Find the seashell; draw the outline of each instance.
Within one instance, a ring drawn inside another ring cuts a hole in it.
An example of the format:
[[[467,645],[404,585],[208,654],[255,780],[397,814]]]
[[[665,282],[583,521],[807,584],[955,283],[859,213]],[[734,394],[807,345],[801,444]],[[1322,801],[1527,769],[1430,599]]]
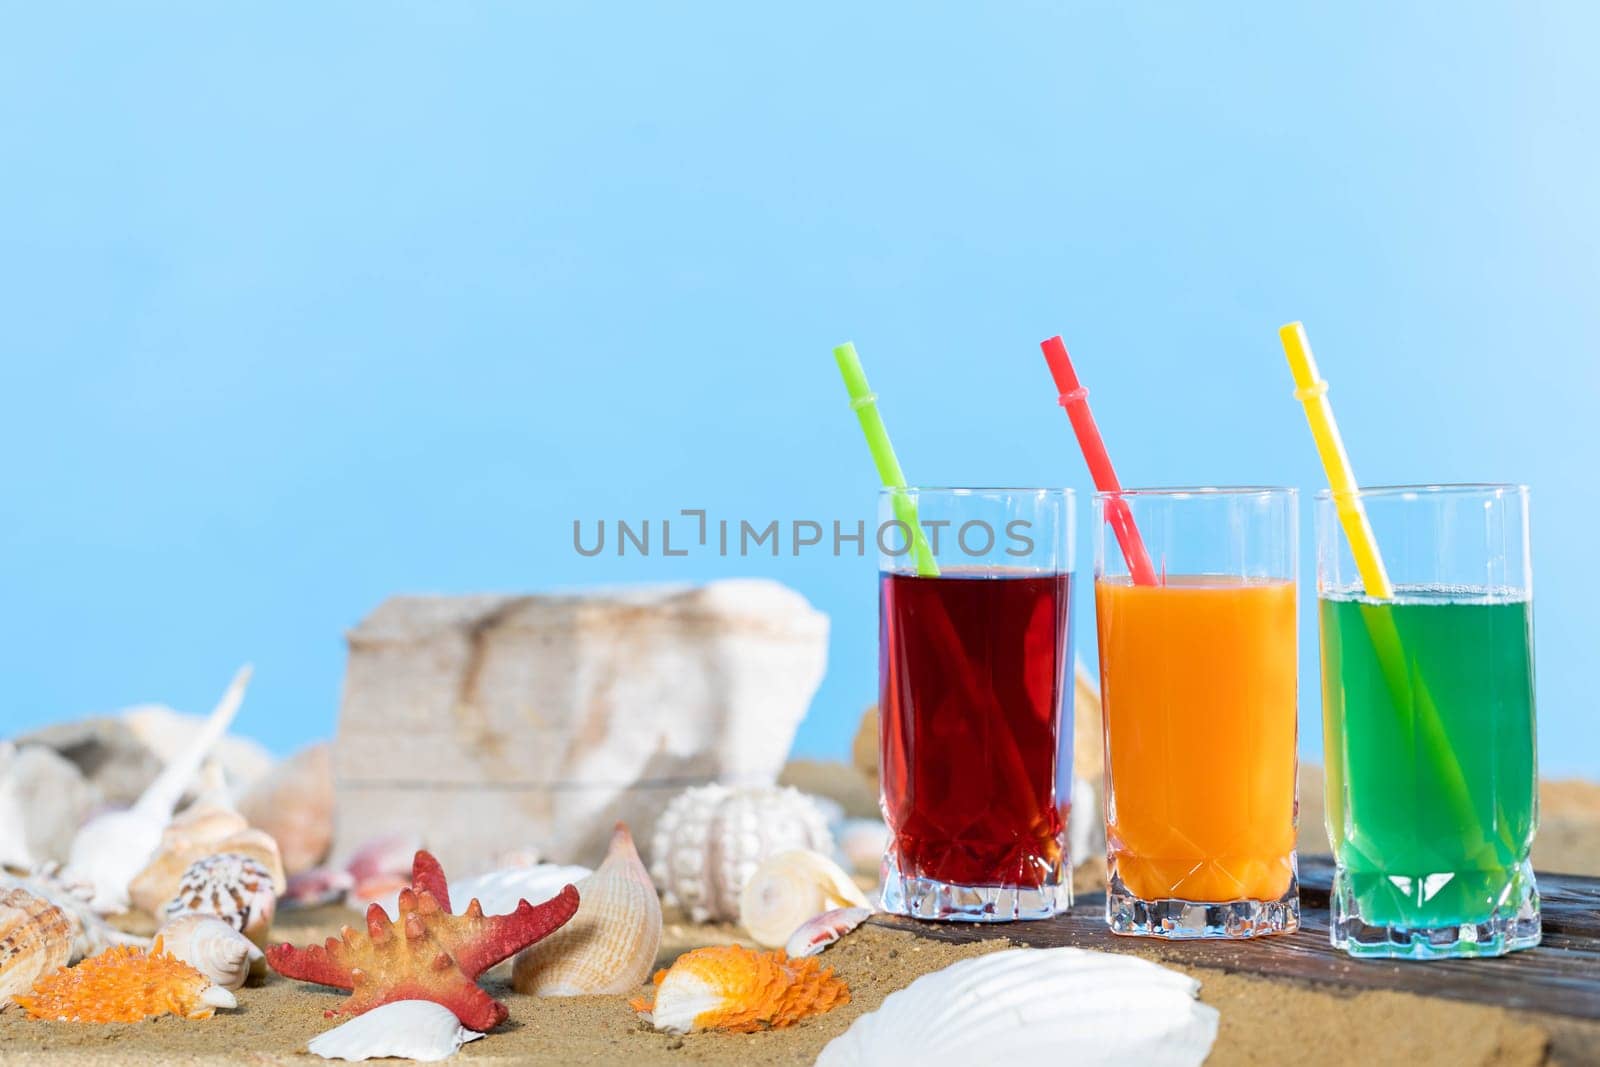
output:
[[[484,1033],[465,1028],[450,1009],[427,1000],[401,1000],[382,1005],[312,1039],[307,1050],[323,1058],[351,1061],[390,1057],[433,1063],[450,1057],[465,1043],[482,1038]]]
[[[827,911],[806,921],[794,931],[785,946],[786,953],[792,958],[801,958],[816,955],[857,927],[873,914],[871,907],[848,907]]]
[[[520,993],[550,996],[630,993],[647,979],[661,944],[662,914],[659,898],[625,824],[618,823],[606,858],[594,873],[576,883],[581,905],[573,919],[555,933],[516,956],[512,985]]]
[[[125,911],[129,905],[128,886],[155,854],[179,800],[211,748],[226,731],[241,704],[252,670],[247,665],[236,674],[226,692],[201,729],[194,733],[186,748],[171,760],[130,810],[108,812],[88,820],[73,839],[67,869],[72,878],[88,882],[93,888],[92,906],[102,915]]]
[[[657,822],[653,839],[651,874],[668,902],[681,905],[695,922],[730,921],[738,918],[740,890],[758,865],[770,855],[800,847],[830,854],[834,847],[825,817],[810,799],[793,788],[768,786],[732,787],[715,784],[689,789],[672,800]]]
[[[766,947],[780,947],[786,944],[797,929],[809,920],[828,911],[843,907],[869,908],[865,894],[837,864],[819,853],[806,850],[790,850],[767,858],[747,880],[740,894],[740,922],[754,940]]]
[[[353,881],[346,870],[327,867],[318,867],[313,869],[289,876],[285,894],[280,897],[280,903],[290,907],[314,907],[332,903],[341,899],[353,888]]]
[[[20,747],[8,741],[0,741],[0,865],[27,870],[41,863],[65,860],[80,823],[100,800],[99,790],[87,782],[76,766],[45,745],[30,744]]]
[[[314,869],[327,858],[332,844],[334,828],[334,787],[331,746],[324,741],[303,749],[276,767],[240,797],[239,808],[252,825],[272,835],[281,850],[283,864],[289,876]]]
[[[415,853],[424,847],[419,836],[409,833],[399,833],[374,838],[362,844],[343,865],[355,883],[359,883],[391,875],[409,878]]]
[[[129,900],[135,909],[154,915],[177,893],[182,877],[197,862],[210,856],[225,853],[248,856],[258,862],[270,875],[275,896],[287,890],[287,882],[276,842],[266,832],[246,826],[236,827],[232,820],[244,821],[238,814],[213,811],[204,812],[192,823],[174,822],[163,835],[163,844],[151,862],[129,885]]]
[[[698,949],[680,956],[669,969],[656,973],[654,1003],[641,997],[629,1002],[636,1010],[646,1013],[655,1029],[677,1033],[713,1029],[742,1032],[785,1027],[811,1015],[821,1014],[850,1001],[848,986],[813,959],[790,960],[783,952],[759,952],[734,945]]]
[[[919,978],[904,989],[889,994],[878,1009],[863,1015],[822,1050],[817,1067],[844,1067],[895,1062],[938,1064],[1061,1062],[1075,1064],[1138,1064],[1156,1067],[1197,1067],[1205,1060],[1217,1035],[1218,1011],[1194,999],[1200,983],[1180,973],[1136,957],[1064,948],[1008,950],[971,958]]]
[[[235,1008],[238,1002],[231,992],[212,983],[196,969],[167,954],[119,945],[69,968],[58,970],[36,982],[31,993],[14,997],[32,1018],[71,1022],[133,1022],[170,1013],[188,1019],[209,1019],[217,1008]]]
[[[0,893],[0,1012],[10,1005],[12,995],[28,991],[40,977],[65,966],[68,962],[75,936],[74,922],[68,914],[47,900],[20,889],[7,889]]]
[[[68,963],[98,954],[115,945],[149,946],[149,939],[125,933],[111,926],[98,916],[89,904],[94,890],[86,883],[67,882],[61,878],[59,865],[47,864],[35,869],[28,877],[15,877],[0,871],[0,890],[18,889],[58,907],[68,918],[73,933]]]
[[[249,976],[253,962],[264,957],[262,950],[227,923],[214,916],[195,913],[181,916],[170,921],[158,931],[155,951],[163,951],[195,968],[217,985],[230,990],[241,989]]]
[[[248,856],[235,853],[218,853],[195,862],[182,876],[176,893],[160,911],[167,921],[191,914],[209,915],[219,918],[262,949],[275,912],[276,896],[270,872],[258,861]]]

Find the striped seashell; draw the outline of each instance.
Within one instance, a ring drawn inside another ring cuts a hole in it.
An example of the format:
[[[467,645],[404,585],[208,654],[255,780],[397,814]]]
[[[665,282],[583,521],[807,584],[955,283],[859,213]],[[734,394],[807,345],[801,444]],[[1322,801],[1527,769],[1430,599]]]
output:
[[[12,996],[30,990],[38,979],[66,965],[72,950],[75,933],[73,920],[68,914],[48,901],[20,889],[0,891],[0,1012],[10,1005]]]

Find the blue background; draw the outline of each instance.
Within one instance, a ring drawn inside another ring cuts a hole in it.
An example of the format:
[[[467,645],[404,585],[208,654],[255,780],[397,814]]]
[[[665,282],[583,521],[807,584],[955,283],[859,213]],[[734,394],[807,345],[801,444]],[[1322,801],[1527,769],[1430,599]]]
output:
[[[807,754],[841,754],[859,711],[875,694],[874,562],[852,558],[581,558],[572,550],[572,519],[658,518],[692,506],[737,519],[870,515],[875,480],[828,351],[841,339],[857,341],[912,480],[946,484],[1087,484],[1035,343],[1064,332],[1128,484],[1322,481],[1275,333],[1281,321],[1305,319],[1363,481],[1518,480],[1533,484],[1542,757],[1546,772],[1600,774],[1593,684],[1600,249],[1597,8],[1574,3],[1276,5],[808,4],[784,14],[765,5],[9,4],[0,41],[0,454],[5,474],[0,529],[0,713],[8,730],[146,699],[205,709],[239,661],[255,660],[259,674],[238,726],[281,751],[332,731],[343,669],[342,632],[392,592],[543,589],[601,582],[771,575],[794,585],[834,618],[830,671],[797,746]],[[1304,750],[1318,752],[1315,637],[1307,602],[1302,673]],[[1308,507],[1302,574],[1313,572]]]

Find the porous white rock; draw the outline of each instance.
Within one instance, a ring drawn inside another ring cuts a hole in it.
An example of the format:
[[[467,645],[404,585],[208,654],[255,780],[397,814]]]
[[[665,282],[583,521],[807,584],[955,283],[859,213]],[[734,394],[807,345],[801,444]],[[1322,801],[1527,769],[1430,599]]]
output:
[[[619,819],[646,841],[658,814],[687,785],[773,783],[825,669],[828,620],[795,591],[768,580],[728,580],[697,587],[636,587],[574,595],[397,597],[383,603],[348,635],[350,652],[334,756],[337,786],[335,855],[345,854],[363,841],[399,829],[418,833],[447,869],[479,870],[511,843],[534,842],[555,863],[596,863]]]

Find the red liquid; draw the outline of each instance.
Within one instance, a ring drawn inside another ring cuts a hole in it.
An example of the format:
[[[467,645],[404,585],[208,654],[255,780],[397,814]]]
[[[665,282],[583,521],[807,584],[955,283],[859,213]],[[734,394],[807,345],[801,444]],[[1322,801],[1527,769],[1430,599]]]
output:
[[[936,579],[889,572],[880,578],[880,742],[882,758],[882,803],[901,875],[966,886],[1040,886],[1053,878],[1065,862],[1064,830],[1070,803],[1071,719],[1063,720],[1063,702],[1070,702],[1070,576],[1013,576],[946,573]]]

